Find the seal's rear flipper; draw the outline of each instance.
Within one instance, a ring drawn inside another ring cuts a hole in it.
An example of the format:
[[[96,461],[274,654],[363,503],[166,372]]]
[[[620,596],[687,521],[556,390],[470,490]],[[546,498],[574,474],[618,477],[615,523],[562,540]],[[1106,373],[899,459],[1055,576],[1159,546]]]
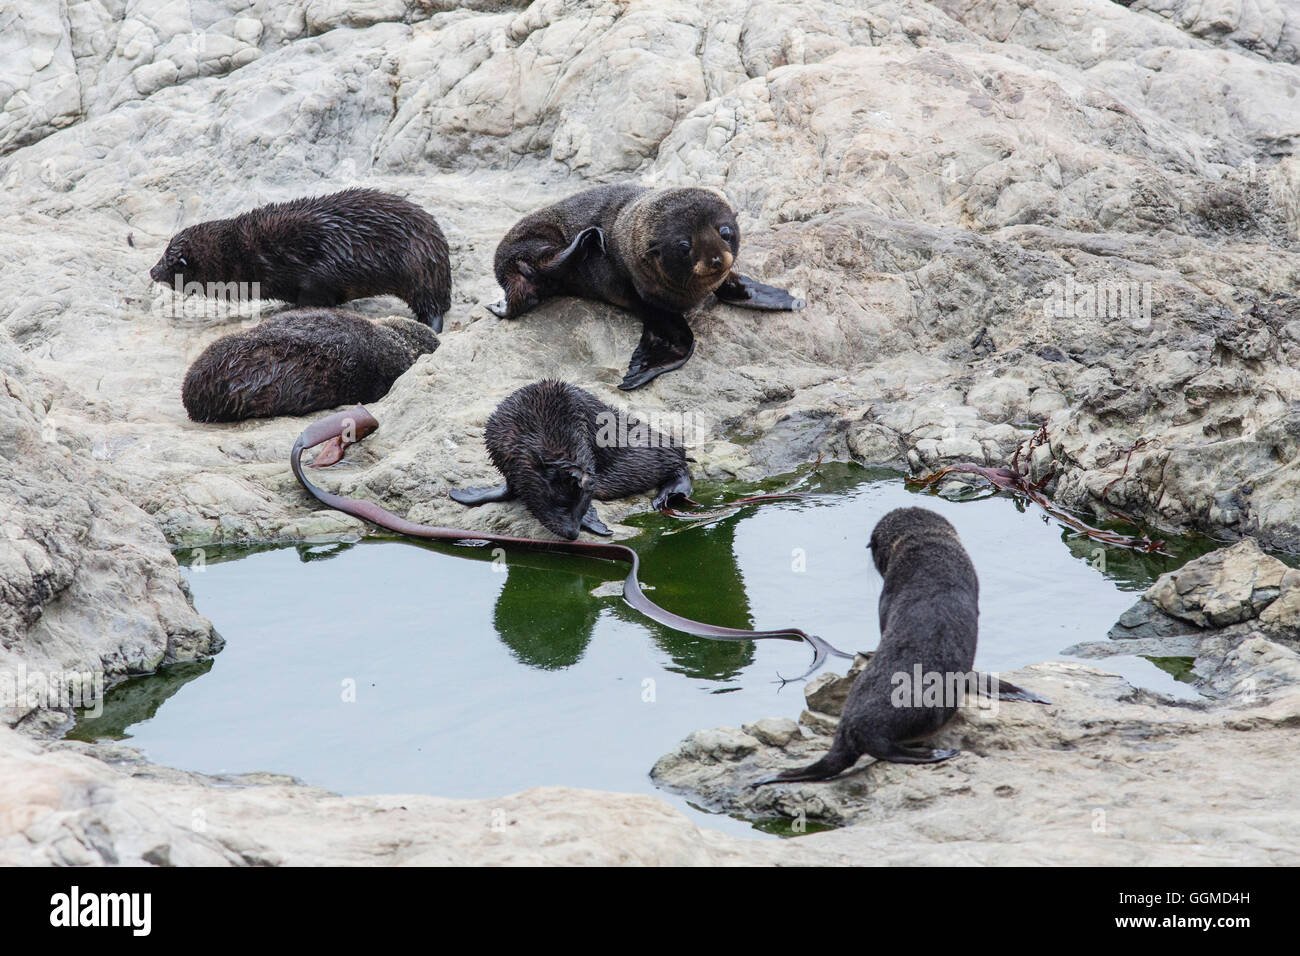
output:
[[[788,291],[758,282],[751,278],[733,271],[724,282],[713,292],[718,299],[740,307],[762,310],[783,311],[797,311],[806,307],[806,299],[791,296]]]
[[[581,526],[583,529],[595,534],[602,536],[612,536],[613,532],[601,521],[597,513],[594,504],[588,510],[582,519]]]
[[[1031,691],[1022,688],[999,677],[995,677],[979,672],[978,677],[978,685],[982,693],[993,687],[997,687],[997,699],[1002,700],[1031,702],[1043,704],[1051,704],[1051,702]]]
[[[541,265],[540,270],[546,277],[553,277],[562,271],[575,255],[604,254],[606,249],[603,231],[598,227],[590,227],[580,231],[570,244],[553,258]]]
[[[510,501],[513,497],[507,485],[493,487],[479,487],[459,489],[450,489],[448,493],[453,500],[471,507],[493,502]]]
[[[675,477],[661,486],[652,504],[653,509],[662,511],[667,508],[670,500],[675,497],[682,497],[686,503],[699,506],[689,498],[692,488],[692,481],[688,471]]]
[[[494,303],[488,304],[485,308],[493,314],[501,318],[509,318],[509,308],[507,300],[503,298]]]
[[[960,754],[961,750],[951,749],[936,749],[921,747],[909,747],[898,744],[891,744],[877,753],[872,753],[877,759],[897,763],[918,764],[935,763],[943,761]]]
[[[639,343],[632,355],[627,373],[618,388],[627,392],[640,387],[659,375],[679,368],[687,362],[693,353],[695,345],[693,334],[683,316],[672,314],[644,317],[642,335]]]
[[[762,779],[749,785],[751,789],[770,784],[783,783],[821,781],[833,778],[856,763],[858,757],[838,747],[838,738],[827,755],[814,763],[805,767],[784,771],[772,777]]]

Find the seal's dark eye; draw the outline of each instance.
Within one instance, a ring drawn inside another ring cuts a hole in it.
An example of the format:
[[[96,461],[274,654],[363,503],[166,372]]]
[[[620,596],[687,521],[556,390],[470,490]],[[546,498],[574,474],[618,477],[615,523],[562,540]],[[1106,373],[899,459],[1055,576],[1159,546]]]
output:
[[[685,252],[689,252],[691,249],[691,242],[688,240],[680,240],[677,244],[679,249]]]
[[[183,266],[188,266],[187,260],[183,256],[179,256],[176,261],[178,265]]]
[[[729,225],[723,225],[718,231],[721,238],[725,241],[730,241],[734,235],[734,231]]]

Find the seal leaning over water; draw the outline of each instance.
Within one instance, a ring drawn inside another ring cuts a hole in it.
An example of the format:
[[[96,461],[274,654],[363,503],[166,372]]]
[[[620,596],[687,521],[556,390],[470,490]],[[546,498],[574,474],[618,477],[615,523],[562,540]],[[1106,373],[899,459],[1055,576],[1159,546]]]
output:
[[[977,645],[979,585],[975,570],[951,523],[933,511],[914,507],[891,510],[876,525],[869,540],[873,561],[884,580],[879,602],[880,644],[853,682],[829,754],[809,766],[790,770],[753,784],[826,780],[851,767],[864,753],[883,761],[906,763],[933,763],[953,757],[960,751],[919,746],[913,743],[940,730],[955,715],[957,702],[947,691],[956,682],[981,677],[972,669]],[[922,688],[904,684],[900,695],[899,674],[914,684],[917,675],[935,675],[943,684],[934,701],[922,694]],[[999,698],[1047,702],[1007,682],[998,681]]]
[[[628,391],[686,363],[694,350],[694,336],[684,315],[713,297],[747,308],[794,311],[804,307],[805,302],[780,289],[760,283],[732,269],[739,249],[739,232],[734,211],[717,193],[701,188],[650,189],[628,183],[591,188],[523,217],[506,235],[495,252],[495,273],[506,297],[488,308],[499,316],[514,319],[551,296],[566,295],[598,299],[637,313],[644,329],[620,388]]]
[[[501,402],[486,422],[484,439],[492,462],[506,479],[506,485],[490,488],[453,489],[448,493],[456,501],[471,506],[519,498],[544,526],[564,539],[575,540],[581,529],[608,536],[612,532],[600,521],[592,501],[613,500],[659,488],[653,507],[660,509],[675,495],[690,495],[692,483],[683,448],[633,418],[612,408],[585,390],[558,380],[543,380],[518,389]]]
[[[356,313],[330,309],[299,309],[274,315],[251,329],[225,336],[211,343],[189,367],[182,386],[182,400],[191,419],[202,422],[232,422],[251,418],[301,414],[346,404],[374,401],[383,396],[420,355],[434,351],[440,343],[430,328],[405,318],[393,317],[376,322]]]
[[[404,300],[420,321],[440,333],[444,313],[449,309],[451,284],[447,242],[435,219],[420,207],[400,197],[371,189],[350,189],[335,194],[267,205],[228,219],[203,222],[177,232],[149,276],[155,281],[179,288],[197,282],[205,290],[237,284],[258,285],[256,297],[279,300],[300,306],[338,306],[349,300],[390,293]],[[255,295],[242,289],[240,295]]]

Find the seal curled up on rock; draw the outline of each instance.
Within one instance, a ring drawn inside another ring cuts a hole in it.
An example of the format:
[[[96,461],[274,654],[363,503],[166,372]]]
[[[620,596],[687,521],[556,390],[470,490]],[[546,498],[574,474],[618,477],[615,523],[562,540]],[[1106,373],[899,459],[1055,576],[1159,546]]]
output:
[[[525,216],[506,234],[495,252],[495,274],[506,296],[488,309],[512,320],[551,296],[570,295],[601,300],[636,313],[643,321],[642,335],[620,388],[628,391],[684,364],[694,351],[694,335],[684,315],[713,297],[747,308],[792,311],[803,308],[805,302],[780,289],[760,283],[733,270],[741,239],[735,213],[719,194],[699,187],[651,189],[628,183],[591,188]]]
[[[935,763],[955,756],[960,751],[919,746],[914,743],[935,733],[954,717],[958,701],[947,691],[960,683],[964,689],[980,682],[981,675],[973,670],[978,630],[978,581],[975,569],[950,522],[931,510],[913,507],[891,510],[876,524],[870,539],[873,562],[884,579],[879,604],[880,644],[852,685],[828,755],[808,766],[789,770],[754,784],[826,780],[851,767],[865,753],[879,760],[903,763]],[[1013,685],[998,681],[999,698],[1047,702]],[[933,674],[943,689],[933,700],[914,684],[917,676],[929,680]]]
[[[582,529],[601,535],[612,534],[597,516],[593,500],[613,500],[659,488],[653,507],[662,509],[673,495],[689,495],[692,484],[683,448],[624,413],[620,413],[585,390],[558,380],[545,380],[522,387],[503,400],[486,422],[484,439],[492,462],[507,482],[495,488],[452,489],[451,498],[470,506],[519,498],[543,525],[563,539],[574,540]]]
[[[204,349],[188,370],[182,386],[182,401],[191,419],[201,422],[229,422],[261,417],[300,415],[345,404],[373,401],[383,396],[420,355],[435,351],[439,340],[427,326],[398,316],[376,321],[355,313],[331,309],[300,309],[274,315],[253,328],[219,338]]]
[[[256,291],[242,290],[239,295],[279,300],[300,306],[336,306],[353,299],[389,294],[405,300],[419,321],[440,333],[443,315],[450,307],[451,281],[447,242],[436,220],[419,206],[399,197],[371,189],[351,189],[333,194],[267,205],[228,219],[207,221],[188,227],[172,237],[165,252],[149,274],[154,281],[176,285],[178,291],[195,282],[208,294],[215,287],[258,284]]]

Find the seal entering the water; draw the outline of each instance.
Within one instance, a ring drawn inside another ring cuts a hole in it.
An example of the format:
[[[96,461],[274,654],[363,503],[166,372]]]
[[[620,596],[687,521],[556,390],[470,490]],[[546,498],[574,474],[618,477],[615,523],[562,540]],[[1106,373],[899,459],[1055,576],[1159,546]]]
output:
[[[545,380],[522,387],[503,400],[487,421],[484,438],[491,460],[506,479],[506,484],[495,488],[453,489],[449,494],[456,501],[470,506],[521,498],[531,513],[549,530],[567,540],[576,539],[581,528],[604,536],[612,533],[600,520],[591,501],[623,498],[659,487],[653,506],[661,509],[673,495],[688,496],[693,486],[682,447],[600,401],[593,394],[563,381]]]
[[[719,194],[703,188],[648,189],[631,183],[594,187],[523,217],[506,235],[495,252],[495,273],[506,297],[488,308],[499,316],[514,319],[552,295],[570,295],[601,300],[636,313],[643,322],[642,334],[620,388],[628,391],[685,364],[694,351],[694,335],[684,315],[713,296],[746,308],[793,311],[804,308],[805,302],[780,289],[760,283],[733,270],[741,239],[734,211]]]
[[[965,689],[983,677],[973,670],[978,628],[978,580],[974,568],[951,523],[933,511],[916,507],[891,510],[876,525],[869,541],[874,563],[884,580],[879,605],[880,645],[852,685],[828,755],[806,767],[789,770],[753,784],[827,780],[852,766],[864,752],[879,760],[903,763],[933,763],[953,757],[960,751],[922,746],[914,743],[936,732],[953,718],[958,704],[950,690],[960,683]],[[1047,702],[1011,684],[998,681],[999,698]],[[932,677],[939,682],[939,692],[932,697],[915,686],[917,677]]]
[[[149,276],[155,281],[182,289],[193,282],[204,289],[258,285],[256,292],[245,290],[240,295],[285,301],[298,306],[336,306],[350,300],[389,293],[406,301],[419,321],[440,333],[444,313],[449,309],[451,284],[447,242],[434,217],[406,199],[371,189],[350,189],[335,194],[267,205],[228,219],[203,222],[177,232]]]

